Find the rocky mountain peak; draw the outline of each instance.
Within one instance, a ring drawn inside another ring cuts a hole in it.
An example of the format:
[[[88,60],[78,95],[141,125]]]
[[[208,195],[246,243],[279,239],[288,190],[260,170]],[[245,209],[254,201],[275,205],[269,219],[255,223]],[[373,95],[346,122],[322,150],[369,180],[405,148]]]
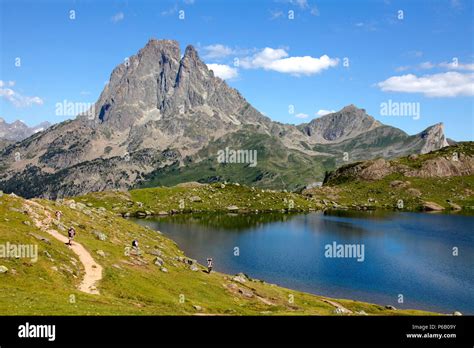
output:
[[[430,152],[445,147],[449,145],[445,136],[444,131],[444,123],[438,123],[428,128],[419,135],[424,140],[424,144],[420,152],[422,154]]]
[[[17,120],[11,123],[6,122],[4,119],[0,118],[0,139],[14,141],[20,141],[30,136],[35,133],[42,131],[50,127],[52,125],[48,122],[43,122],[35,126],[31,127],[19,120]]]
[[[351,104],[341,109],[340,111],[328,114],[313,120],[307,124],[300,126],[304,132],[316,141],[322,143],[339,142],[351,138],[380,126],[382,124],[366,113],[365,109],[358,109],[355,105]]]
[[[158,56],[163,54],[173,59],[180,60],[180,47],[178,42],[174,40],[159,40],[151,38],[147,43],[139,52],[138,55],[146,55],[148,54]]]

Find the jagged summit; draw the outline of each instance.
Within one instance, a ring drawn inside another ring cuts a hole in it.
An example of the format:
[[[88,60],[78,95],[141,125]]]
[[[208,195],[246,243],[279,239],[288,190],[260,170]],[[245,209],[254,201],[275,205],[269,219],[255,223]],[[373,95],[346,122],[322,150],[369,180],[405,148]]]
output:
[[[307,124],[300,125],[299,127],[310,137],[316,142],[323,143],[340,142],[376,128],[382,124],[366,113],[365,109],[361,109],[352,104],[350,104],[339,111],[322,116],[313,120]]]

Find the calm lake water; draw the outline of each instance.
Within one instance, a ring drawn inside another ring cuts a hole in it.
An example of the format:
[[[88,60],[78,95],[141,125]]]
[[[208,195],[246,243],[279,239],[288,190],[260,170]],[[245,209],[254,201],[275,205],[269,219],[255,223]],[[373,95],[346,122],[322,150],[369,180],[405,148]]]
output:
[[[206,264],[207,257],[213,257],[215,270],[232,274],[243,272],[252,277],[290,288],[331,297],[355,299],[384,305],[390,304],[398,308],[414,308],[450,313],[457,310],[465,314],[474,314],[474,216],[409,213],[367,213],[343,212],[319,213],[297,215],[277,214],[243,215],[213,214],[180,215],[147,219],[135,219],[136,222],[160,231],[178,243],[179,247],[190,257],[196,259],[202,264]],[[361,263],[355,258],[325,258],[326,244],[364,244],[364,259]],[[458,247],[459,255],[453,257],[453,247]],[[404,304],[398,302],[399,294],[403,295]],[[240,255],[234,256],[236,246]]]

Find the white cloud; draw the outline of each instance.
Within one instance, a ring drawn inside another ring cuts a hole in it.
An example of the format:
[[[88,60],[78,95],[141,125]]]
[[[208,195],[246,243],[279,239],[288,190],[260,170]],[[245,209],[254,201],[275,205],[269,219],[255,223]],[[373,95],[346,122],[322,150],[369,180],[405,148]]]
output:
[[[224,80],[234,78],[238,76],[238,70],[234,68],[224,64],[207,64],[207,67],[214,72],[215,76],[217,76]]]
[[[227,46],[220,44],[213,44],[215,45],[210,45],[203,47],[204,53],[203,57],[204,57],[208,59],[217,59],[226,57],[234,53],[233,49]]]
[[[13,87],[16,83],[13,81],[4,81],[0,80],[0,97],[1,97],[7,100],[17,107],[27,107],[31,106],[35,104],[38,105],[42,105],[43,101],[40,97],[34,96],[35,97],[24,96],[19,93],[8,87]]]
[[[15,81],[4,81],[0,80],[0,88],[1,88],[6,86],[11,87],[15,85]]]
[[[432,63],[428,61],[426,62],[422,62],[424,63],[419,64],[419,68],[422,69],[431,69],[435,67],[435,64]]]
[[[167,16],[172,15],[176,13],[177,13],[178,9],[178,7],[177,2],[175,5],[167,10],[162,11],[161,14],[163,16]]]
[[[333,113],[336,111],[334,110],[326,110],[322,109],[320,110],[315,114],[318,116],[322,116]]]
[[[439,66],[447,69],[456,70],[465,70],[474,71],[474,63],[469,64],[465,64],[452,62],[443,62],[439,64]]]
[[[421,93],[429,97],[445,97],[468,96],[474,96],[474,73],[463,74],[458,72],[447,72],[430,75],[426,75],[419,77],[413,74],[410,74],[398,76],[393,76],[384,81],[378,83],[377,85],[382,91],[412,93]]]
[[[305,119],[309,117],[309,115],[304,113],[299,113],[294,116],[301,119]]]
[[[125,17],[123,12],[120,12],[116,13],[113,17],[112,15],[111,20],[113,23],[117,23],[123,20],[124,18]]]
[[[417,70],[427,70],[437,68],[441,68],[449,70],[463,70],[474,71],[474,63],[466,64],[461,63],[452,61],[452,62],[433,63],[429,61],[428,61],[412,66],[401,66],[396,68],[396,71],[404,71],[412,69]]]
[[[277,0],[274,2],[284,3],[292,5],[298,7],[300,10],[305,12],[308,11],[310,15],[315,16],[319,16],[319,10],[317,6],[315,5],[310,5],[310,3],[306,0]],[[283,12],[279,11],[273,11],[272,15],[272,19],[275,19],[280,17],[283,16]]]
[[[283,73],[288,73],[294,75],[309,75],[316,74],[331,67],[335,67],[338,63],[338,59],[333,59],[326,55],[316,58],[310,56],[292,57],[288,57],[288,53],[283,49],[275,49],[267,47],[261,51],[250,57],[243,58],[240,63],[243,68],[250,69],[256,69],[261,68],[265,70],[271,70]]]
[[[283,17],[284,14],[283,11],[279,10],[270,10],[270,19],[272,20],[279,19],[277,18]]]

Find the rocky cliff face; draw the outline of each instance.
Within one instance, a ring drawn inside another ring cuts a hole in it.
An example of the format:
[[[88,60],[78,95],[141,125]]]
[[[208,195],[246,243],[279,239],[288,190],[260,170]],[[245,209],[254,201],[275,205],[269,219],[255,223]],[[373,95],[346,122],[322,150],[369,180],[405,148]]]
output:
[[[353,155],[350,160],[371,158],[380,155],[390,157],[402,153],[417,153],[444,146],[442,127],[435,126],[425,131],[422,136],[410,136],[395,128],[383,125],[352,104],[337,112],[314,120],[298,127],[274,122],[253,108],[239,93],[213,74],[200,59],[194,47],[188,45],[182,57],[178,42],[169,40],[150,40],[144,48],[114,69],[107,84],[90,113],[79,115],[76,119],[57,124],[18,143],[7,145],[0,152],[0,188],[7,192],[15,192],[26,197],[41,196],[52,198],[108,189],[126,189],[149,180],[149,173],[163,172],[176,177],[175,168],[192,171],[184,174],[194,180],[216,180],[215,176],[200,177],[190,164],[201,163],[212,171],[216,163],[215,149],[219,144],[229,146],[245,144],[259,151],[265,159],[253,173],[242,176],[253,185],[264,183],[276,188],[284,185],[283,172],[289,169],[294,182],[300,180],[302,185],[322,177],[325,169],[340,164],[343,154],[348,151]],[[229,175],[245,170],[245,165],[231,171]]]
[[[326,183],[336,184],[341,182],[362,180],[367,181],[373,181],[382,179],[389,175],[396,173],[400,174],[408,178],[412,177],[425,178],[446,178],[460,176],[467,176],[474,175],[474,143],[470,142],[450,146],[422,155],[412,155],[403,158],[388,160],[381,158],[373,160],[358,162],[343,166],[328,174],[325,179]]]

